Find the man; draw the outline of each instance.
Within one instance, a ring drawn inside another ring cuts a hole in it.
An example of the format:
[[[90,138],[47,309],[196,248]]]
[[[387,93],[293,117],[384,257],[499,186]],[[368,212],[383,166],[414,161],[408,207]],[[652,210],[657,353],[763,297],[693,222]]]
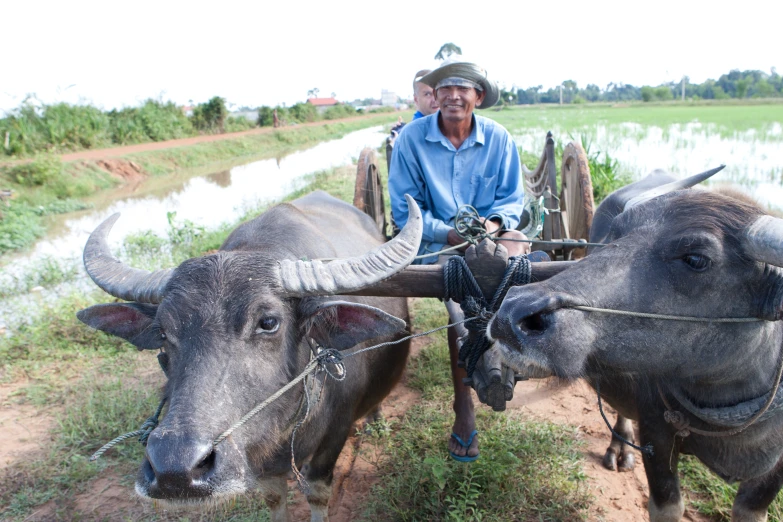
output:
[[[432,71],[428,69],[417,71],[413,82],[414,96],[414,100],[417,110],[414,114],[412,120],[416,120],[425,116],[435,113],[438,109],[438,107],[432,87],[421,82],[421,78]],[[397,124],[391,130],[392,135],[390,139],[392,146],[397,136],[405,124],[400,117]]]
[[[484,69],[457,56],[422,77],[420,81],[433,89],[440,112],[413,120],[398,137],[392,154],[389,182],[393,219],[401,228],[407,220],[407,208],[403,194],[410,194],[420,206],[424,222],[423,238],[420,254],[435,254],[418,260],[423,263],[445,262],[445,256],[438,256],[437,252],[464,242],[453,226],[458,207],[467,204],[472,205],[479,212],[487,232],[500,235],[498,242],[504,245],[511,256],[524,254],[529,250],[528,243],[503,241],[502,239],[527,239],[515,229],[522,211],[524,190],[517,147],[507,130],[491,120],[473,114],[474,108],[488,108],[496,103],[499,95],[497,85],[488,79]],[[467,462],[475,460],[479,454],[475,426],[475,416],[470,389],[461,382],[466,370],[457,367],[458,351],[458,338],[465,330],[451,328],[448,335],[452,374],[455,393],[454,408],[456,417],[449,443],[450,455],[457,460]],[[450,300],[447,305],[452,323],[461,318],[459,307]]]

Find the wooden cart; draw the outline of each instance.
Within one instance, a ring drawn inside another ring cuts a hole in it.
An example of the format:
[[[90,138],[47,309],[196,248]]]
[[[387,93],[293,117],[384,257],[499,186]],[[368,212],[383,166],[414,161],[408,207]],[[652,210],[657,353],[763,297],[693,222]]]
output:
[[[544,149],[537,167],[532,171],[522,166],[527,197],[535,203],[530,206],[534,212],[539,212],[540,216],[523,215],[520,230],[531,219],[542,220],[542,228],[537,237],[542,242],[533,242],[532,250],[546,251],[552,260],[571,260],[585,256],[586,248],[578,244],[588,241],[593,215],[593,192],[588,161],[584,150],[580,143],[572,141],[564,147],[558,185],[558,174],[555,159],[555,142],[550,131],[546,137]],[[361,151],[358,163],[353,205],[373,218],[379,229],[385,235],[394,234],[393,230],[387,232],[383,186],[380,178],[377,155],[373,148],[367,147]],[[390,162],[392,146],[386,143],[387,167]],[[561,243],[550,244],[543,241]]]

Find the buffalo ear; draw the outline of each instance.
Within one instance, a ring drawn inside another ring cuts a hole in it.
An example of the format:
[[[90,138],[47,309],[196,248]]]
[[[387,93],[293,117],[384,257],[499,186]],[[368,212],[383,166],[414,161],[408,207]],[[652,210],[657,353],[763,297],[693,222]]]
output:
[[[372,306],[344,301],[319,301],[311,300],[303,305],[303,311],[305,322],[308,327],[307,334],[323,347],[341,350],[350,348],[370,339],[390,336],[406,330],[406,322]]]
[[[159,349],[162,345],[162,333],[158,327],[151,327],[157,311],[157,306],[137,303],[113,303],[92,306],[77,313],[77,318],[85,324],[93,328],[124,339],[135,345],[139,349]]]

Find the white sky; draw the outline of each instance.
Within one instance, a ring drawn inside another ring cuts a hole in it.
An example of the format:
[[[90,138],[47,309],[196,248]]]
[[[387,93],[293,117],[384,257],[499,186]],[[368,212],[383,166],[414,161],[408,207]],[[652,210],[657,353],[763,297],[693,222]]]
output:
[[[137,104],[150,96],[179,103],[202,102],[217,94],[237,105],[259,106],[304,101],[308,90],[317,87],[322,97],[334,92],[341,101],[380,96],[381,89],[389,89],[404,97],[412,95],[411,79],[418,69],[437,66],[433,57],[443,43],[454,42],[503,86],[554,86],[569,78],[583,86],[592,82],[604,88],[610,82],[656,85],[688,75],[694,83],[717,77],[733,68],[783,71],[783,44],[780,39],[783,2],[752,0],[732,2],[678,0],[557,2],[553,1],[409,1],[317,2],[284,0],[200,2],[148,1],[66,1],[4,0],[0,5],[0,111],[14,108],[31,92],[45,102],[86,100],[106,109]]]

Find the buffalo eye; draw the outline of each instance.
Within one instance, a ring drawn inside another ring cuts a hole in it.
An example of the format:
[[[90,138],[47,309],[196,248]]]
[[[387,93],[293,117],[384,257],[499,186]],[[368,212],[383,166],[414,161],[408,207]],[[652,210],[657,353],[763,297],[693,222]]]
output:
[[[254,333],[273,333],[277,331],[279,327],[279,322],[277,318],[271,317],[262,317],[258,322],[257,327]]]
[[[711,263],[710,259],[705,256],[697,254],[687,254],[682,258],[685,263],[692,269],[699,272],[704,271],[708,269]]]

